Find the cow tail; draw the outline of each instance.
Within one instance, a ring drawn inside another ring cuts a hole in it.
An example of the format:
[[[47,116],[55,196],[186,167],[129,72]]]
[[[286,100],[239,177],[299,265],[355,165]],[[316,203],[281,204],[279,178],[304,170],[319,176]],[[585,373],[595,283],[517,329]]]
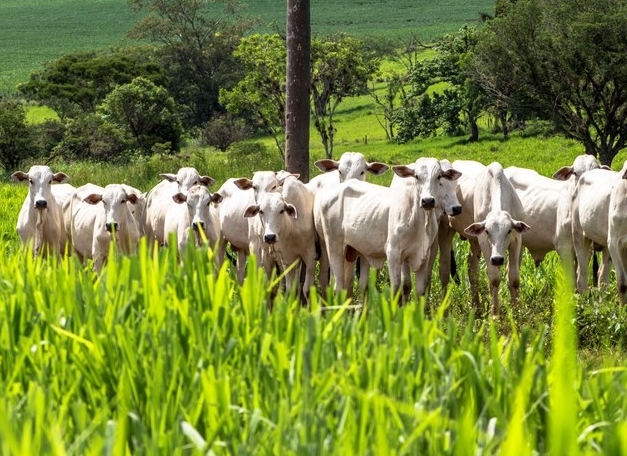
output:
[[[592,253],[592,268],[593,286],[596,287],[598,286],[598,273],[599,267],[598,256],[598,252],[594,251]]]

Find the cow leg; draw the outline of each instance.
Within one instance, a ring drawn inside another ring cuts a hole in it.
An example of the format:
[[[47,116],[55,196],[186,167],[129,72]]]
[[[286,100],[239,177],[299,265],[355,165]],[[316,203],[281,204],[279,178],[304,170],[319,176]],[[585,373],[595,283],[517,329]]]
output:
[[[479,269],[479,261],[481,253],[480,247],[476,239],[469,239],[470,247],[468,257],[468,271],[472,301],[475,310],[480,314],[482,313],[481,304],[479,294],[479,285],[478,281]]]
[[[321,237],[318,242],[320,247],[319,270],[319,285],[321,292],[324,292],[329,285],[330,277],[330,272],[329,259],[327,250]]]
[[[610,260],[611,260],[608,248],[604,248],[602,251],[602,261],[598,273],[598,288],[601,289],[607,287],[609,284],[609,278],[611,266],[610,265]]]
[[[438,234],[438,246],[440,254],[439,271],[439,275],[440,281],[443,291],[446,291],[447,286],[448,286],[451,274],[451,256],[453,240],[455,233],[455,231],[448,226],[448,217],[445,216],[440,219]]]
[[[573,240],[575,251],[577,266],[577,291],[580,293],[584,293],[588,288],[588,270],[591,254],[591,241],[584,237],[582,233],[577,231],[575,227],[573,229]]]
[[[362,297],[364,297],[368,286],[369,280],[370,265],[368,261],[362,256],[360,256],[359,261],[359,287]]]
[[[400,256],[398,249],[394,248],[387,248],[386,251],[388,262],[388,266],[391,289],[392,296],[394,296],[401,291],[402,269],[402,264]],[[401,294],[401,300],[403,297],[401,292]]]
[[[427,294],[430,282],[431,270],[431,265],[430,261],[426,261],[421,264],[415,272],[415,276],[416,296],[419,297],[427,296]]]
[[[624,244],[620,238],[614,238],[610,233],[609,237],[610,241],[608,246],[609,254],[612,259],[616,273],[617,290],[621,303],[625,303],[625,297],[627,290],[627,273],[626,269],[627,261],[624,248]]]
[[[246,259],[247,255],[244,249],[238,249],[236,263],[237,279],[240,286],[243,282],[246,274]]]
[[[402,297],[404,304],[410,300],[411,290],[412,292],[411,273],[409,265],[406,260],[402,265],[401,270]]]
[[[520,267],[522,256],[522,241],[519,237],[518,239],[513,239],[508,250],[509,252],[508,268],[507,272],[508,276],[508,286],[510,293],[510,298],[512,305],[516,305],[518,302],[520,282]]]

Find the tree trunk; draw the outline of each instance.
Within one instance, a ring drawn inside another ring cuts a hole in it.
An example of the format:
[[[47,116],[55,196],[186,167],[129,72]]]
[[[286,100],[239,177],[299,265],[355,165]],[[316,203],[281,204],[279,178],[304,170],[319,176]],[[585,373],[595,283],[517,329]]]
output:
[[[469,140],[467,141],[472,142],[477,142],[479,139],[479,130],[476,119],[472,118],[470,121],[471,134]]]
[[[286,126],[285,153],[285,166],[287,171],[300,174],[300,178],[304,183],[309,181],[309,157],[310,89],[310,0],[287,0],[287,41],[286,100],[285,122]]]

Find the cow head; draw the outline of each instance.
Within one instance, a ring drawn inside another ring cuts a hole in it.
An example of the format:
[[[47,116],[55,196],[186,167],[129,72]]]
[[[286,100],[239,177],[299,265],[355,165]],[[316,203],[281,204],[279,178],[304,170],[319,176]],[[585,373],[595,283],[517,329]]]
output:
[[[186,203],[190,222],[190,227],[196,232],[202,231],[206,233],[207,227],[211,224],[213,219],[210,214],[210,207],[211,203],[217,204],[222,201],[223,197],[217,193],[212,194],[205,186],[198,185],[192,186],[187,194],[179,193],[175,194],[172,198],[176,203],[181,204]]]
[[[344,152],[338,161],[327,159],[319,160],[314,163],[321,171],[326,172],[337,170],[339,175],[339,181],[340,183],[353,178],[360,180],[365,180],[365,173],[369,172],[375,175],[380,175],[389,169],[388,165],[378,162],[372,162],[370,163],[366,161],[364,155],[358,152]]]
[[[522,234],[531,229],[527,224],[521,221],[514,220],[508,212],[504,211],[490,211],[484,221],[474,223],[468,226],[464,231],[468,235],[479,237],[481,235],[485,236],[491,250],[490,259],[490,263],[495,266],[502,266],[505,262],[505,257],[507,249],[511,241],[511,236],[515,233]]]
[[[15,181],[22,182],[28,181],[29,185],[29,196],[34,208],[40,210],[47,209],[48,205],[48,201],[52,198],[50,187],[53,182],[60,183],[65,183],[70,179],[65,173],[59,172],[54,174],[48,166],[35,165],[31,167],[27,174],[19,170],[11,175],[11,179]]]
[[[244,214],[245,217],[250,217],[259,216],[263,225],[264,231],[264,242],[268,244],[274,244],[280,240],[281,236],[287,233],[291,226],[290,222],[291,218],[296,219],[298,215],[295,206],[286,202],[280,193],[266,193],[260,197],[258,204],[252,205],[247,208]]]
[[[83,201],[93,205],[102,202],[105,215],[105,220],[104,227],[107,232],[114,234],[122,228],[122,224],[128,223],[132,221],[132,214],[127,203],[134,205],[139,201],[139,197],[134,193],[127,193],[124,187],[119,184],[108,184],[102,193],[93,193],[85,197]]]
[[[179,192],[186,194],[193,185],[201,185],[209,187],[215,182],[215,179],[209,176],[200,176],[197,170],[192,167],[181,167],[177,173],[178,174],[165,173],[159,175],[162,179],[177,183]]]

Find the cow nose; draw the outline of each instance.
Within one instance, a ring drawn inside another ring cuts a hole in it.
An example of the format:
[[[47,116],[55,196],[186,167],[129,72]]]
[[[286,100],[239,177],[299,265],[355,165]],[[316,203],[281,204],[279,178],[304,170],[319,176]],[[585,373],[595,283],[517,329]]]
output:
[[[38,209],[46,209],[47,207],[47,201],[42,199],[43,200],[37,200],[35,203],[35,208]]]
[[[491,258],[491,264],[495,266],[501,266],[504,264],[505,260],[506,259],[502,256],[494,256],[492,257]]]
[[[462,209],[461,205],[455,205],[457,206],[453,206],[452,211],[452,215],[454,216],[458,215],[462,213]]]
[[[193,229],[197,231],[200,230],[204,229],[205,224],[204,223],[203,221],[196,221],[192,223],[192,225]]]
[[[433,209],[435,206],[435,198],[431,197],[421,198],[421,207],[425,209]]]
[[[119,226],[117,222],[108,222],[105,224],[105,228],[107,232],[117,231]]]
[[[264,242],[269,243],[267,244],[272,244],[276,243],[277,239],[277,238],[276,234],[268,234],[264,235]]]

